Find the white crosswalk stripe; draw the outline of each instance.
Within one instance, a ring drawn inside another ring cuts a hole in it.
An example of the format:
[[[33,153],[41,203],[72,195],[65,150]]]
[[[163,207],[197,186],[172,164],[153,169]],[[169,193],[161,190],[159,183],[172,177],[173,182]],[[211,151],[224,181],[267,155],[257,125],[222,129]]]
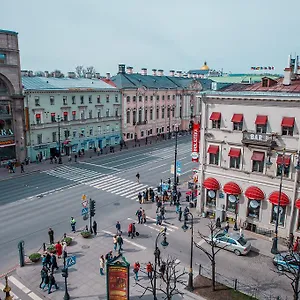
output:
[[[142,192],[146,190],[146,188],[150,188],[150,186],[146,184],[139,183],[126,179],[118,177],[114,175],[109,175],[94,171],[80,168],[73,166],[59,166],[54,169],[42,171],[44,173],[59,178],[63,178],[102,190],[119,196],[138,201],[137,197],[139,192]]]

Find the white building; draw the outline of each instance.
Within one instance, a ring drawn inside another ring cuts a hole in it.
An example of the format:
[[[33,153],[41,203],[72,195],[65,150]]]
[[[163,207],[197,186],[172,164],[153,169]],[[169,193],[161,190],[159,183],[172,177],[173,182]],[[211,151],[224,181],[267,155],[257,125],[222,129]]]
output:
[[[297,60],[290,60],[290,65],[285,70],[285,78],[277,80],[263,78],[261,83],[246,87],[239,86],[237,92],[230,86],[230,92],[206,92],[199,95],[202,106],[199,169],[198,179],[200,192],[197,204],[197,208],[210,214],[219,214],[222,209],[229,220],[234,220],[237,212],[239,225],[246,225],[247,229],[261,233],[271,233],[274,229],[277,213],[278,198],[280,193],[279,226],[278,231],[280,236],[287,237],[290,232],[300,232],[300,198],[299,179],[300,141],[299,137],[300,123],[300,84]],[[282,171],[282,189],[279,191]]]

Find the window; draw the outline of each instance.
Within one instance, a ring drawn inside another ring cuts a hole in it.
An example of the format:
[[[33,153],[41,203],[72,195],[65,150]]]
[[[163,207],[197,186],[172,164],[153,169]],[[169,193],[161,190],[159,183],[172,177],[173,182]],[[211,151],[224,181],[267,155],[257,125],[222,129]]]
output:
[[[89,133],[91,137],[93,134],[93,128],[92,126],[89,130]]]
[[[55,105],[55,101],[54,96],[50,96],[50,105]]]
[[[212,112],[211,117],[210,115],[210,119],[212,122],[212,128],[216,129],[220,129],[221,125],[221,113],[219,112]]]
[[[164,127],[162,127],[161,130],[162,133],[164,133]]]
[[[248,204],[247,217],[256,218],[254,219],[259,219],[260,207],[261,202],[257,200],[249,200]]]
[[[282,154],[281,154],[279,155],[278,155],[276,163],[277,165],[277,172],[276,176],[281,176],[282,170],[283,168],[283,177],[284,177],[288,178],[290,173],[290,167],[291,157],[287,155],[284,156],[284,159]]]
[[[228,155],[230,158],[230,168],[239,169],[240,169],[240,160],[241,150],[238,148],[230,148],[230,150]]]
[[[262,81],[262,87],[268,87],[268,79],[267,78],[263,78]]]
[[[264,159],[265,153],[263,152],[258,152],[254,151],[251,160],[253,161],[252,168],[252,172],[258,172],[263,173],[264,167]]]
[[[175,100],[175,95],[172,95],[172,100]]]
[[[136,96],[133,96],[133,102],[136,102]]]
[[[279,206],[279,214],[278,223],[280,226],[284,226],[286,210],[286,206]],[[271,223],[276,223],[278,208],[278,206],[273,204],[272,207]]]
[[[110,124],[106,125],[106,132],[110,132],[110,125],[108,125]]]
[[[144,137],[144,131],[141,131],[141,137]]]
[[[72,96],[72,103],[73,105],[76,104],[76,96]]]
[[[139,102],[142,102],[142,96],[139,96]]]
[[[165,109],[166,108],[162,107],[162,114],[161,118],[164,119],[165,115]]]
[[[110,117],[110,109],[106,109],[106,117]]]
[[[51,122],[56,122],[55,113],[51,113]]]
[[[282,135],[294,136],[293,135],[294,128],[294,124],[295,118],[294,117],[284,117],[282,120],[281,126],[282,128]]]
[[[75,130],[73,130],[73,138],[76,138],[77,134],[77,131]]]
[[[5,64],[6,62],[6,54],[2,53],[0,53],[0,62],[1,64]]]
[[[67,105],[67,96],[63,96],[63,105]]]
[[[80,104],[84,104],[84,96],[80,96]]]
[[[65,140],[66,139],[68,139],[70,135],[70,131],[69,130],[65,130],[64,133]]]
[[[101,135],[102,131],[101,126],[98,126],[98,135]]]
[[[237,196],[228,194],[226,194],[226,210],[233,213],[236,213],[237,207],[237,200],[238,202]]]
[[[144,110],[144,120],[147,121],[148,117],[148,110],[146,107]]]
[[[68,121],[68,112],[64,112],[63,115],[63,119],[64,121]]]
[[[163,94],[162,96],[162,100],[165,100],[165,96]]]
[[[81,120],[85,120],[85,111],[81,111],[80,116]]]
[[[100,104],[101,102],[101,96],[99,94],[97,97],[97,104]]]
[[[148,96],[145,96],[145,102],[149,101],[148,100]]]
[[[131,102],[130,101],[130,96],[127,96],[126,99],[127,103]]]
[[[99,119],[101,118],[101,110],[98,110],[97,113],[98,120]]]
[[[284,135],[287,136],[293,136],[294,127],[282,127],[282,133],[283,137]]]
[[[133,125],[137,124],[136,123],[136,110],[133,110]]]
[[[150,120],[153,120],[153,108],[151,106],[150,111]]]
[[[92,104],[92,96],[90,94],[89,99],[89,104]]]
[[[115,94],[115,103],[118,103],[119,101],[119,99],[118,94]]]
[[[52,132],[52,142],[57,142],[57,132]]]
[[[219,165],[219,146],[211,145],[210,145],[207,152],[209,153],[209,164],[215,165]]]
[[[36,119],[36,124],[41,124],[41,114],[37,114],[35,115]]]
[[[153,96],[150,96],[150,101],[153,101]]]
[[[167,95],[167,100],[170,100],[171,99],[171,95]]]
[[[212,128],[216,129],[220,129],[221,125],[221,120],[212,120]]]
[[[141,125],[142,121],[142,109],[139,109],[138,117],[138,121]]]
[[[174,119],[175,115],[175,107],[173,107],[172,110],[172,116]]]
[[[37,144],[42,144],[43,143],[43,139],[42,134],[37,134]]]
[[[182,107],[180,105],[180,110],[179,113],[180,113],[179,116],[181,120],[182,118]]]
[[[168,107],[167,110],[167,118],[170,118],[170,107]]]
[[[256,133],[266,133],[267,131],[267,125],[266,124],[264,125],[256,125]]]
[[[93,115],[92,117],[93,114],[93,111],[91,110],[89,110],[89,119],[92,119]]]
[[[268,116],[264,115],[257,115],[255,123],[256,125],[256,132],[259,133],[265,133],[267,132],[267,128]]]
[[[40,106],[40,100],[38,96],[36,96],[35,99],[35,106]]]
[[[233,125],[233,130],[236,131],[242,131],[243,129],[243,122],[234,122]]]
[[[83,127],[81,130],[80,137],[84,137],[85,135],[85,129]]]
[[[160,99],[159,95],[157,95],[156,98],[157,101],[161,100]]]
[[[216,191],[211,190],[207,190],[206,193],[206,206],[211,207],[216,207]]]
[[[117,107],[115,110],[115,116],[118,117],[119,115],[119,111]]]
[[[76,111],[72,111],[72,120],[76,120]]]
[[[157,106],[156,113],[156,119],[159,119],[159,108]]]

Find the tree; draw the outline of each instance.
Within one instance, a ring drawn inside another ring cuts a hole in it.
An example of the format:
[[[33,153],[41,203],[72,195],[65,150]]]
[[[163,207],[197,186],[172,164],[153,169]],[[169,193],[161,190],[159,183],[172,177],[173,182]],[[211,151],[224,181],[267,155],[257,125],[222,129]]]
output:
[[[161,284],[156,289],[157,293],[159,291],[165,295],[165,300],[171,300],[173,296],[177,295],[181,295],[185,294],[178,289],[178,284],[185,284],[186,282],[182,277],[188,273],[184,269],[182,270],[178,269],[178,266],[180,263],[176,258],[168,257],[165,261],[161,260],[161,265],[165,263],[165,271],[163,276],[158,270],[156,274],[153,274],[152,278],[149,278],[149,285],[145,286],[136,281],[136,284],[144,289],[143,294],[139,297],[143,297],[148,290],[154,295],[154,279],[156,275],[157,281],[161,279]]]
[[[214,239],[215,236],[223,230],[219,227],[218,227],[216,222],[212,220],[206,225],[209,229],[209,236],[207,236],[198,231],[199,237],[203,239],[210,247],[207,249],[195,242],[194,243],[195,246],[199,249],[207,256],[211,263],[212,283],[212,290],[215,291],[216,285],[216,256],[219,251],[225,248],[226,248],[227,245],[220,247],[218,246],[219,242]]]
[[[93,75],[94,76],[96,72],[96,69],[92,66],[90,66],[86,68],[86,73],[89,73]]]
[[[76,73],[78,77],[84,77],[86,73],[86,70],[85,70],[83,65],[80,65],[76,67],[75,70]]]

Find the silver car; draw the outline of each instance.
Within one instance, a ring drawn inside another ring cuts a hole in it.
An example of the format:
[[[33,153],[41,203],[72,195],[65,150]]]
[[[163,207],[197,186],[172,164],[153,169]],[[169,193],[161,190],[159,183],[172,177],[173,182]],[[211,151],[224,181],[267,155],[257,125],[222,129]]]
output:
[[[248,254],[251,249],[251,243],[237,233],[227,233],[221,232],[216,234],[213,238],[214,242],[215,242],[217,247],[223,248],[230,251],[234,252],[235,254],[239,256]]]

